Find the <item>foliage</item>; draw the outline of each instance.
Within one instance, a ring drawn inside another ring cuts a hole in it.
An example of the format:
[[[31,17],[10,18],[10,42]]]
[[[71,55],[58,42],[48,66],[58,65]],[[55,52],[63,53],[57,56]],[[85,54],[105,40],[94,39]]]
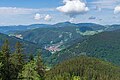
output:
[[[16,44],[14,53],[11,52],[8,40],[7,39],[4,43],[0,52],[0,80],[120,80],[120,67],[110,64],[112,63],[106,62],[105,62],[101,60],[94,58],[92,58],[84,56],[73,58],[70,59],[62,62],[55,66],[49,70],[46,69],[42,60],[41,52],[39,49],[38,53],[34,59],[33,55],[30,56],[29,61],[25,61],[26,59],[23,54],[23,48],[20,42],[17,42]]]
[[[91,36],[82,42],[81,41],[76,43],[75,44],[68,48],[63,50],[63,51],[53,54],[48,61],[53,60],[51,62],[53,63],[51,64],[56,64],[63,61],[71,58],[77,56],[86,55],[86,56],[99,58],[104,60],[107,61],[111,62],[117,65],[120,65],[120,44],[119,46],[120,42],[120,30],[115,31],[105,32]]]
[[[18,75],[18,73],[22,71],[23,66],[25,63],[25,61],[22,48],[22,44],[18,42],[17,42],[15,46],[16,50],[15,48],[15,51],[11,56],[10,60],[12,64],[13,68],[13,74],[15,75],[15,79]]]
[[[35,61],[30,61],[30,62],[26,64],[23,68],[22,73],[19,74],[18,78],[24,80],[41,80],[39,74],[38,74],[36,70],[35,72],[36,65]]]
[[[42,73],[46,71],[44,70],[42,61],[40,53],[39,54],[35,60],[34,61],[34,56],[33,59],[29,60],[29,62],[25,61],[26,60],[25,58],[27,57],[24,57],[23,52],[22,44],[19,42],[17,42],[15,46],[15,50],[14,53],[11,53],[8,40],[7,39],[4,43],[4,46],[3,44],[2,49],[0,53],[0,79],[5,80],[14,80],[18,79],[29,80],[43,80],[44,78],[44,73]]]
[[[65,61],[59,64],[46,73],[46,80],[119,80],[120,78],[120,68],[116,66],[114,66],[111,64],[107,62],[102,61],[98,59],[88,57],[82,56],[83,57],[79,57]]]
[[[24,80],[43,80],[44,79],[44,75],[45,71],[42,61],[42,59],[40,53],[38,53],[37,57],[34,61],[34,59],[29,60],[31,61],[27,63],[23,68],[22,72],[20,73],[19,74],[18,78]]]
[[[45,73],[45,68],[42,61],[41,52],[39,52],[36,59],[36,70],[37,72],[40,76],[41,77],[43,78]]]
[[[29,57],[29,61],[33,61],[34,59],[34,58],[33,54],[30,54]]]
[[[68,22],[62,22],[64,23],[60,23],[56,24],[50,26],[52,27],[44,27],[31,30],[24,31],[13,33],[16,35],[22,35],[23,39],[28,41],[36,43],[43,46],[43,47],[47,45],[56,44],[62,42],[63,42],[63,44],[65,47],[70,45],[70,42],[74,42],[72,41],[78,39],[78,38],[82,40],[83,39],[85,38],[79,33],[76,31],[82,32],[91,31],[95,31],[100,30],[105,28],[104,26],[92,23],[86,23],[76,24]]]
[[[52,54],[50,52],[42,48],[40,48],[42,47],[37,44],[23,40],[19,39],[15,37],[10,36],[0,33],[0,46],[2,46],[5,40],[7,39],[9,41],[9,45],[10,47],[11,53],[14,53],[15,49],[16,49],[15,46],[17,42],[20,42],[22,46],[22,50],[25,55],[34,54],[32,55],[36,56],[37,50],[42,49],[42,53],[41,56],[43,57],[44,61]],[[27,56],[26,56],[27,58],[29,57]],[[1,51],[1,48],[0,49]]]
[[[5,80],[6,80],[10,79],[11,80],[11,75],[10,76],[11,72],[10,69],[11,71],[11,65],[10,67],[11,64],[9,60],[10,55],[10,51],[8,39],[7,41],[6,39],[2,47],[1,53],[1,55],[2,53],[1,58],[4,58],[0,60],[2,61],[0,61],[3,65],[1,71],[1,78]],[[3,73],[3,71],[4,71],[4,72]]]

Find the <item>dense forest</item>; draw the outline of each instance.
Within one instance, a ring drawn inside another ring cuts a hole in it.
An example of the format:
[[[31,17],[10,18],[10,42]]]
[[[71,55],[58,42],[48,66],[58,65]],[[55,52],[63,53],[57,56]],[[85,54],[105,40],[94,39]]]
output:
[[[120,80],[120,0],[0,0],[0,80]]]
[[[18,42],[20,42],[22,45],[23,52],[26,56],[27,55],[33,54],[35,56],[36,55],[38,51],[42,49],[41,55],[43,58],[44,63],[46,61],[48,57],[52,55],[51,52],[48,51],[44,49],[39,45],[35,43],[23,40],[15,37],[6,35],[7,34],[0,33],[0,45],[1,46],[3,45],[5,40],[7,39],[9,41],[9,45],[10,47],[11,53],[14,53],[15,48],[15,44]],[[0,49],[2,48],[0,47]]]
[[[94,31],[103,30],[106,28],[103,26],[98,24],[90,23],[82,23],[76,24],[68,22],[61,22],[63,23],[59,23],[52,25],[47,26],[49,27],[44,26],[39,28],[34,29],[25,31],[20,31],[14,32],[11,34],[16,35],[22,35],[24,41],[25,40],[29,41],[35,43],[36,43],[43,46],[44,47],[45,45],[49,45],[56,44],[62,42],[63,42],[62,46],[63,45],[66,47],[70,45],[69,43],[73,42],[74,40],[79,39],[83,40],[84,39],[83,34],[80,34],[85,32],[88,31]],[[68,43],[67,45],[65,44]],[[50,34],[52,35],[49,35]]]
[[[52,61],[52,64],[55,64],[71,58],[76,56],[85,55],[91,57],[95,57],[101,59],[105,60],[103,61],[107,61],[111,62],[116,65],[120,65],[120,44],[119,46],[120,42],[120,30],[117,30],[113,31],[103,32],[89,37],[85,40],[82,42],[80,41],[76,43],[75,44],[70,46],[70,47],[65,49],[60,52],[53,54],[48,61],[51,63]]]
[[[23,54],[23,50],[22,46],[20,42],[17,42],[15,46],[15,50],[13,54],[10,50],[10,48],[8,40],[6,40],[3,45],[0,53],[0,79],[3,80],[18,80],[16,79],[25,80],[40,80],[41,77],[41,79],[43,78],[45,69],[43,65],[41,55],[39,51],[38,50],[38,54],[34,60],[34,58],[32,54],[28,56],[30,57],[28,58],[27,59],[27,55]]]
[[[75,58],[68,60],[65,61],[55,66],[50,69],[45,66],[42,60],[41,54],[41,50],[39,51],[38,52],[36,56],[30,55],[29,54],[29,58],[27,57],[28,55],[23,54],[23,50],[22,45],[20,42],[17,42],[15,46],[15,51],[12,53],[10,49],[9,42],[8,40],[5,40],[4,44],[2,46],[0,53],[0,80],[120,80],[120,67],[115,66],[110,63],[100,60],[93,58],[83,56]]]
[[[119,80],[120,78],[120,67],[114,66],[110,63],[106,62],[105,62],[101,60],[94,58],[87,57],[83,56],[79,57],[77,57],[63,62],[57,65],[49,71],[47,72],[45,78],[46,76],[46,80]]]

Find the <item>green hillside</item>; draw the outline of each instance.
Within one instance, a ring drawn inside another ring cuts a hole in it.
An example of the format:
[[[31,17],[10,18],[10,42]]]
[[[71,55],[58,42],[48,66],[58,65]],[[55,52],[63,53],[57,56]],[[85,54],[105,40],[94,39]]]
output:
[[[54,28],[56,27],[53,27],[49,28],[40,28],[36,29],[23,32],[17,33],[20,34],[21,34],[24,40],[30,41],[36,43],[40,44],[40,45],[55,44],[53,43],[65,42],[77,39],[78,38],[82,38],[82,36],[78,33],[76,32],[76,28],[74,27],[62,27]]]
[[[113,64],[111,64],[107,62],[105,62],[95,58],[86,57],[82,56],[83,57],[79,57],[65,61],[59,64],[46,73],[46,79],[44,80],[120,80],[120,68],[112,65]]]
[[[25,54],[34,54],[38,51],[37,50],[41,49],[41,47],[34,43],[22,40],[18,38],[9,36],[4,34],[1,34],[0,32],[0,46],[2,46],[5,40],[8,39],[10,45],[11,51],[14,51],[15,47],[15,45],[18,41],[19,42],[23,45],[23,49]],[[45,57],[49,56],[52,54],[50,52],[43,49],[43,53],[42,56]]]
[[[118,31],[105,32],[98,34],[92,36],[82,42],[79,42],[66,49],[65,49],[62,51],[57,53],[52,56],[51,57],[50,59],[49,62],[55,63],[55,64],[65,60],[71,58],[75,56],[85,55],[98,58],[103,59],[103,60],[111,62],[115,64],[120,65],[120,44],[119,46],[120,42],[120,30],[116,30]],[[51,61],[50,61],[51,59],[53,60]]]
[[[86,36],[93,35],[99,33],[103,31],[105,27],[104,26],[92,23],[86,23],[76,24],[68,22],[64,22],[62,23],[55,24],[50,26],[52,27],[43,27],[31,30],[19,32],[17,32],[13,34],[10,34],[14,36],[21,35],[21,38],[27,41],[28,41],[38,44],[44,48],[48,48],[52,46],[58,47],[57,48],[58,51],[64,49],[74,43],[74,40],[81,39],[79,40],[83,40]]]

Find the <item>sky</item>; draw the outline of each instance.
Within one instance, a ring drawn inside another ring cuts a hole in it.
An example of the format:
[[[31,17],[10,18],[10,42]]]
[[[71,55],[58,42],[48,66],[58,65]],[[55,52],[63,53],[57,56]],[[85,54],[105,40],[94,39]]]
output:
[[[106,25],[113,24],[120,24],[120,0],[0,0],[0,25],[22,25],[39,24],[54,24],[56,23],[69,21],[75,23],[94,23]]]

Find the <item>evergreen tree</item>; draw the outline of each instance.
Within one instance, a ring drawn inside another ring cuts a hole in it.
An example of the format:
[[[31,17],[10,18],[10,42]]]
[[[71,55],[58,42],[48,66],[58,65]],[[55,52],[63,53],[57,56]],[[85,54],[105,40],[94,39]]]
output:
[[[21,72],[18,77],[19,78],[23,80],[44,80],[45,69],[43,65],[42,59],[40,53],[40,51],[39,51],[37,56],[35,61],[34,58],[32,54],[30,55],[29,60],[30,60],[23,68],[22,74]]]
[[[24,64],[25,62],[24,61],[24,57],[22,48],[22,44],[18,42],[17,42],[15,46],[15,51],[11,58],[11,61],[13,65],[12,69],[13,69],[14,78],[17,78],[19,72],[21,72]]]
[[[7,64],[9,61],[10,53],[10,49],[8,40],[5,40],[5,41],[2,47],[2,51],[3,57],[6,59],[4,59],[6,62]]]
[[[24,64],[24,57],[22,45],[20,42],[17,42],[15,48],[16,49],[14,54],[16,54],[17,59],[16,57],[17,61],[15,62],[19,62],[16,64],[19,66],[19,70],[21,70]]]
[[[36,70],[40,76],[40,77],[44,77],[45,72],[45,68],[43,64],[41,55],[41,51],[42,50],[38,51],[36,62]]]
[[[2,74],[1,73],[2,67],[3,65],[1,61],[0,63],[0,80],[2,80]]]
[[[39,75],[35,69],[36,68],[36,64],[35,61],[31,61],[29,62],[23,67],[23,71],[19,74],[18,78],[21,80],[41,80],[40,76]]]
[[[10,55],[10,49],[8,40],[5,40],[4,44],[3,44],[1,52],[1,57],[4,59],[1,61],[3,65],[2,68],[1,72],[2,78],[4,80],[12,80],[11,75],[12,77],[11,72],[12,74],[11,69]]]
[[[55,67],[46,72],[45,76],[45,80],[120,80],[120,67],[118,66],[116,66],[108,62],[104,62],[104,61],[98,59],[85,56],[80,56],[82,57],[78,57],[68,60],[67,60],[55,66],[53,66]]]

